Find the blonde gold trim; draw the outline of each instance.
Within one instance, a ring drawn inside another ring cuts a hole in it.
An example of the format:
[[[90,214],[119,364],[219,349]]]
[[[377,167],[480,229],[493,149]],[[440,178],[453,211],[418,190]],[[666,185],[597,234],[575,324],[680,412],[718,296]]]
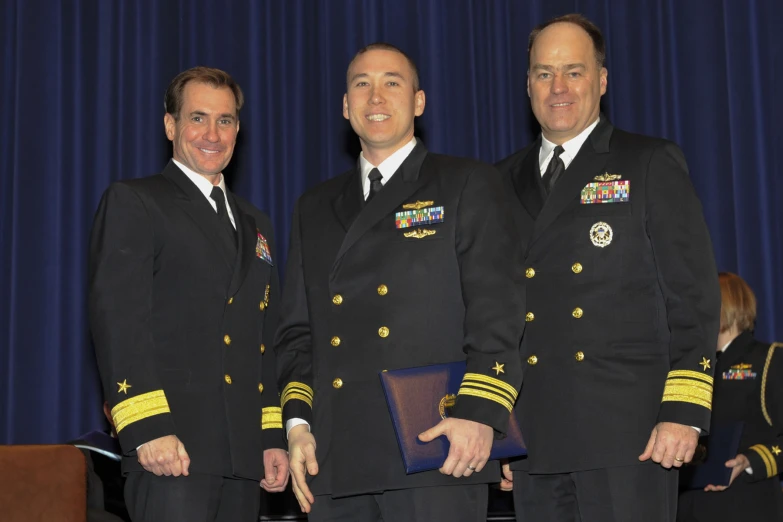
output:
[[[690,395],[679,395],[672,394],[663,396],[662,402],[684,402],[702,406],[710,410],[711,410],[711,401],[705,401],[701,399],[693,397]]]
[[[284,388],[281,394],[281,407],[284,407],[289,400],[296,399],[303,401],[312,408],[312,406],[314,395],[311,387],[303,383],[292,381]]]
[[[664,394],[670,387],[677,386],[681,387],[685,386],[697,389],[712,394],[713,392],[713,387],[709,384],[702,382],[689,379],[675,378],[673,379],[668,379],[665,385]]]
[[[463,381],[460,390],[464,389],[465,387],[480,388],[487,390],[499,396],[504,398],[512,403],[516,400],[516,397],[512,396],[504,390],[499,390],[496,387],[476,382],[467,382]]]
[[[501,405],[505,408],[510,412],[513,410],[513,405],[508,401],[495,394],[478,390],[467,388],[461,388],[458,393],[458,397],[460,395],[473,396],[490,400],[497,403]]]
[[[711,386],[714,382],[714,378],[707,374],[695,371],[687,370],[674,370],[669,372],[667,379],[679,377],[684,377],[688,378],[701,380],[710,384]]]
[[[466,373],[463,378],[463,382],[470,380],[482,382],[492,385],[507,391],[512,395],[513,399],[516,399],[517,395],[517,390],[512,386],[504,381],[481,374],[471,373]]]
[[[284,407],[286,403],[293,399],[297,399],[302,401],[312,408],[312,398],[303,394],[292,392],[284,396],[281,400],[281,405]]]
[[[775,348],[783,347],[783,343],[774,343],[770,345],[764,367],[761,386],[761,404],[763,416],[769,425],[772,426],[773,424],[771,417],[769,414],[766,403],[766,387],[768,372],[774,352]]]
[[[764,462],[766,468],[767,474],[767,478],[775,476],[778,474],[777,463],[775,458],[769,449],[765,446],[761,444],[757,444],[750,447],[750,449],[756,451],[761,457]]]
[[[417,230],[409,231],[404,233],[404,237],[409,238],[414,238],[419,239],[436,234],[436,230],[428,229],[415,229]]]
[[[434,205],[434,201],[417,201],[414,203],[402,204],[402,208],[406,210],[420,210],[426,207]]]
[[[664,391],[664,397],[675,395],[686,395],[706,402],[711,404],[713,393],[712,395],[712,390],[708,390],[700,389],[690,385],[667,384]]]
[[[293,391],[293,390],[297,390],[303,393],[308,395],[312,398],[314,396],[313,389],[309,386],[305,384],[300,382],[292,381],[284,388],[281,395],[285,395]]]
[[[138,421],[152,416],[170,412],[169,406],[163,390],[158,390],[133,397],[119,403],[112,408],[111,414],[115,424],[115,428],[118,433],[127,426]]]
[[[278,407],[267,407],[262,409],[261,425],[261,429],[273,429],[277,428],[282,429],[283,426],[282,421],[282,408]]]

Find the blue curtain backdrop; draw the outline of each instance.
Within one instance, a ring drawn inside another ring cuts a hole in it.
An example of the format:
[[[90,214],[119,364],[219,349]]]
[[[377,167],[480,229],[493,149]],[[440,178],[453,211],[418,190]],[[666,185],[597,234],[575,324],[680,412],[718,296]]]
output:
[[[0,144],[0,443],[45,443],[63,441],[102,425],[100,392],[86,317],[87,242],[93,214],[102,192],[111,181],[158,173],[169,157],[171,148],[163,133],[163,93],[170,79],[182,69],[201,64],[227,69],[239,80],[249,100],[241,115],[240,142],[227,176],[234,190],[267,211],[274,220],[281,247],[286,247],[292,204],[305,189],[350,167],[360,148],[341,112],[345,68],[356,49],[381,39],[402,47],[418,62],[428,103],[418,131],[431,150],[496,161],[528,143],[537,133],[525,90],[527,34],[536,23],[566,12],[582,12],[603,27],[608,41],[609,86],[603,108],[619,128],[672,138],[684,148],[709,224],[720,269],[739,272],[755,288],[760,304],[758,331],[760,338],[783,340],[783,220],[782,216],[783,122],[783,3],[779,0],[387,0],[3,0],[1,16]]]

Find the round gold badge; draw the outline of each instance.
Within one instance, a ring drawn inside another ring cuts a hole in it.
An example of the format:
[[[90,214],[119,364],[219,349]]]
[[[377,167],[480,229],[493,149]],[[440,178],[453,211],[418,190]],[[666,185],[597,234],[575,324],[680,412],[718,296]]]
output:
[[[611,243],[613,236],[612,228],[606,222],[597,222],[590,229],[589,233],[591,241],[595,246],[603,248],[607,246]]]

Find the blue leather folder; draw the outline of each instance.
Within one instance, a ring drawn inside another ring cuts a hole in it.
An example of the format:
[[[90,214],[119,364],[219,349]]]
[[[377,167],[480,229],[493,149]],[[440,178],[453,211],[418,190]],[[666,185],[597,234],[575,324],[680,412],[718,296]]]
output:
[[[700,438],[699,444],[706,446],[706,457],[702,463],[683,467],[681,473],[681,487],[688,489],[701,489],[710,484],[728,486],[732,469],[725,466],[725,462],[732,459],[737,455],[744,425],[742,422],[722,424],[712,426],[708,436]]]
[[[466,363],[462,361],[435,365],[386,371],[380,373],[381,381],[385,394],[407,474],[440,468],[445,461],[449,450],[449,441],[444,435],[426,444],[418,439],[419,434],[434,426],[449,415],[449,410],[452,406],[466,370]],[[506,438],[494,440],[490,456],[491,460],[523,455],[527,453],[516,417],[512,411]]]

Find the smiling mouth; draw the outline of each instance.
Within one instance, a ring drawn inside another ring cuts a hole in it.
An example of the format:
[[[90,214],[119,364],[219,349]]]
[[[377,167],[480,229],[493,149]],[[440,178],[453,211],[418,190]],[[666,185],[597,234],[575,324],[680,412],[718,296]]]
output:
[[[571,105],[574,103],[570,102],[562,102],[564,103],[559,103],[551,104],[550,107],[558,108],[562,107],[566,107]]]
[[[365,117],[370,121],[377,122],[379,122],[384,121],[390,118],[390,116],[385,114],[372,114]]]
[[[222,151],[218,150],[214,150],[210,149],[198,148],[198,150],[205,154],[211,155],[218,154]]]

